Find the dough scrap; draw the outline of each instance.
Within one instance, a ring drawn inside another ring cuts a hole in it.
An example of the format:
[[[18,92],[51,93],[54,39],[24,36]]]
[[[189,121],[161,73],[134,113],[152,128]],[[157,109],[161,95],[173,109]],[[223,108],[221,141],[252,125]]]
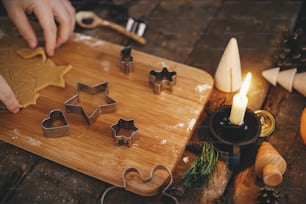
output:
[[[0,31],[5,34],[0,37],[0,73],[5,79],[14,92],[19,101],[24,108],[30,105],[36,104],[36,100],[38,99],[39,95],[38,91],[50,85],[64,88],[65,86],[64,75],[71,70],[72,66],[70,65],[57,66],[50,58],[47,58],[43,48],[39,47],[35,49],[25,48],[27,46],[24,41],[20,36],[12,35],[10,33],[12,27],[3,27],[1,26]]]
[[[42,58],[42,59],[41,63],[45,63],[47,59],[44,49],[45,48],[39,47],[34,50],[28,48],[24,48],[17,50],[17,54],[23,58],[25,59],[29,59],[40,55]]]

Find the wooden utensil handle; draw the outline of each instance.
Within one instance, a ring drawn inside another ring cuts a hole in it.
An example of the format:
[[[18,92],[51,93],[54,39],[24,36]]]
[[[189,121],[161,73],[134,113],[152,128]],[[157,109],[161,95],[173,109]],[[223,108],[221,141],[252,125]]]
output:
[[[142,37],[137,35],[134,33],[128,31],[123,27],[117,24],[110,22],[109,21],[106,25],[104,22],[104,25],[109,27],[132,39],[143,45],[146,44],[146,39]]]

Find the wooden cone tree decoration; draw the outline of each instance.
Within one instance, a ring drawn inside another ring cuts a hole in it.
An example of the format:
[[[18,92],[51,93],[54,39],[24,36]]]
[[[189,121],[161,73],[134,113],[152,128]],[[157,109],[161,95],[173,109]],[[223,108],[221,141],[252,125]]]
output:
[[[279,72],[277,78],[277,80],[278,84],[279,84],[288,91],[291,92],[292,90],[293,83],[296,73],[297,69],[295,68],[293,69],[291,69]]]
[[[274,68],[271,69],[267,70],[266,70],[262,72],[262,76],[270,83],[274,86],[276,86],[277,82],[277,78],[280,68],[278,67]]]
[[[300,93],[305,96],[306,96],[306,72],[301,73],[297,73],[297,69],[295,68],[287,70],[281,71],[279,71],[279,67],[275,68],[274,68],[266,70],[262,72],[262,76],[270,83],[274,86],[278,83],[280,85],[288,91],[291,92],[293,88]]]
[[[304,72],[302,73],[296,74],[293,84],[294,89],[295,89],[306,97],[306,72]]]
[[[222,91],[227,93],[234,92],[240,89],[241,85],[241,69],[240,58],[237,40],[235,38],[231,38],[225,49],[218,66],[214,77],[215,83],[216,88]]]

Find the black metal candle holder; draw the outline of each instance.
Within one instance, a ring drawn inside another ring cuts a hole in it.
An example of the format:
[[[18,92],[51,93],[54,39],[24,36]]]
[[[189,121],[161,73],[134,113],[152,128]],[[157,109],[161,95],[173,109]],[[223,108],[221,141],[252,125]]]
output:
[[[254,112],[249,109],[247,109],[244,117],[244,121],[242,125],[235,125],[230,123],[229,119],[231,108],[231,106],[222,106],[222,107],[213,112],[209,120],[209,128],[212,135],[214,143],[216,147],[223,151],[229,152],[231,154],[229,162],[229,167],[232,171],[236,171],[239,167],[240,163],[240,155],[241,153],[240,148],[242,147],[245,149],[251,148],[255,143],[261,132],[261,125],[260,121],[258,117]]]

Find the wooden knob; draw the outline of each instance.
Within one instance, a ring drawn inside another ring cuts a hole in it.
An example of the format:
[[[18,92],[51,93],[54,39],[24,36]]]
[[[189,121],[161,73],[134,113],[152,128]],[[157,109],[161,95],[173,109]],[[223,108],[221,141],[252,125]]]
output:
[[[256,157],[255,166],[255,170],[256,174],[258,177],[263,178],[263,180],[266,185],[273,186],[279,185],[282,182],[283,176],[282,176],[286,170],[287,166],[286,162],[282,156],[277,152],[271,144],[267,142],[263,142],[259,149]]]
[[[263,171],[263,180],[266,185],[271,186],[275,186],[279,185],[282,181],[283,177],[282,174],[277,166],[273,164],[268,164],[264,166]]]

